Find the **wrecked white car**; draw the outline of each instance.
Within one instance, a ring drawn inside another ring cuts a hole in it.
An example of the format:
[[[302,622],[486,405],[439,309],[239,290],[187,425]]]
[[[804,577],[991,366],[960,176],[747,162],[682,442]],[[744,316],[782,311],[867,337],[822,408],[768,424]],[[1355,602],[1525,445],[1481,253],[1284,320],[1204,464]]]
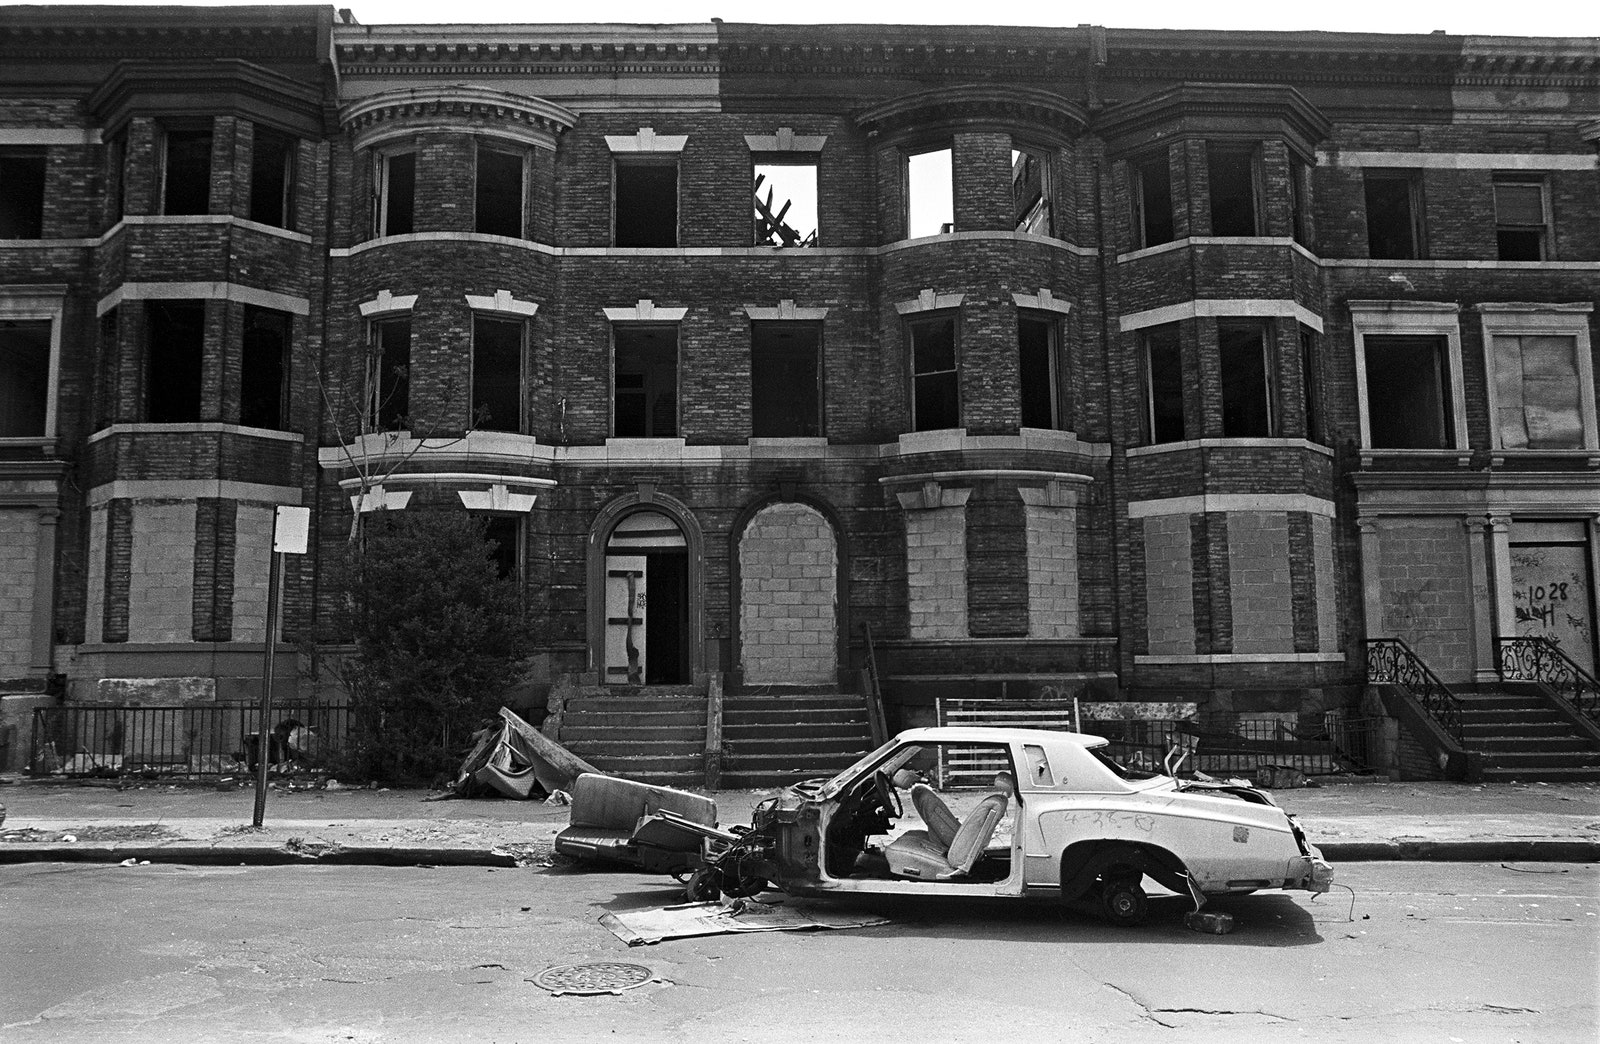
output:
[[[905,731],[831,779],[802,782],[757,806],[749,830],[707,834],[705,865],[691,883],[691,898],[751,894],[770,884],[792,895],[877,894],[1060,898],[1093,904],[1114,924],[1137,924],[1147,914],[1143,878],[1193,900],[1196,910],[1211,896],[1275,889],[1328,890],[1333,872],[1294,820],[1261,791],[1238,783],[1181,780],[1168,773],[1127,768],[1109,757],[1106,739],[1083,734],[1003,728],[945,727]],[[915,809],[923,826],[904,830],[907,804]]]

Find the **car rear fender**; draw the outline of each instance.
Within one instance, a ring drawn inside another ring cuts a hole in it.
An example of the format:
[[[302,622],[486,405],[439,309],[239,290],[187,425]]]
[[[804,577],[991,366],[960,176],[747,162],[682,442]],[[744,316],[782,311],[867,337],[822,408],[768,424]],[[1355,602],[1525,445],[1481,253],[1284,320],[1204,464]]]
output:
[[[1115,840],[1096,839],[1077,842],[1067,847],[1061,855],[1061,894],[1069,900],[1084,897],[1096,880],[1103,877],[1112,878],[1134,874],[1147,875],[1167,889],[1183,894],[1189,894],[1189,875],[1183,862],[1170,851],[1155,845]]]

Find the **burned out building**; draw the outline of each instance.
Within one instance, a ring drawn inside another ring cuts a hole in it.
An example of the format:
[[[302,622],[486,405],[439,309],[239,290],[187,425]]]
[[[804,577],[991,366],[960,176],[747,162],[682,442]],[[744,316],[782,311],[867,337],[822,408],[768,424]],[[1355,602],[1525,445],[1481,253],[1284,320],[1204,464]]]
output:
[[[1027,721],[1030,704],[1140,722],[1216,713],[1296,722],[1361,706],[1375,639],[1393,639],[1458,697],[1501,680],[1501,638],[1540,634],[1592,674],[1600,456],[1592,347],[1600,269],[1600,40],[984,27],[693,25],[370,26],[318,6],[213,9],[33,7],[0,12],[0,678],[14,768],[29,708],[46,702],[185,705],[244,699],[258,691],[274,508],[310,506],[315,539],[286,569],[279,673],[286,698],[329,698],[297,662],[338,596],[337,565],[357,511],[451,510],[485,516],[504,571],[519,578],[538,652],[530,682],[574,738],[598,706],[632,715],[635,729],[592,727],[590,754],[648,754],[637,771],[679,781],[699,773],[706,699],[726,700],[729,728],[798,722],[816,766],[856,748],[861,693],[881,691],[889,726],[929,723],[986,700]],[[734,739],[728,778],[765,778],[740,760]]]

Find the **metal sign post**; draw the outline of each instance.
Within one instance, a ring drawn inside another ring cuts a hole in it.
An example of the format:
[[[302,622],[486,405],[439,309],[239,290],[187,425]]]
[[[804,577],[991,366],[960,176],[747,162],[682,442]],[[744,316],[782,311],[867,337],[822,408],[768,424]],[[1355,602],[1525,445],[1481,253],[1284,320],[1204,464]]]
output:
[[[253,826],[258,828],[263,825],[267,788],[268,768],[271,761],[271,730],[269,726],[274,678],[276,627],[283,554],[305,554],[308,548],[310,508],[278,505],[275,513],[273,547],[270,559],[264,642],[263,686],[260,705],[260,718],[256,751],[257,763]]]

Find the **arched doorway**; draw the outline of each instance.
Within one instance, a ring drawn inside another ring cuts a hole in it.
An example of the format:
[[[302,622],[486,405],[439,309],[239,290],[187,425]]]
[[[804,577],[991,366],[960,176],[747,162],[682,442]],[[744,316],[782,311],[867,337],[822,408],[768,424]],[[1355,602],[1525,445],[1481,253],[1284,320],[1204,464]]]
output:
[[[605,545],[603,683],[630,685],[677,684],[691,681],[689,555],[684,533],[672,518],[658,511],[642,510],[627,514],[611,531]]]
[[[796,501],[765,506],[752,517],[740,537],[738,552],[740,575],[740,658],[746,684],[833,684],[838,678],[838,546],[831,523],[818,509]]]

